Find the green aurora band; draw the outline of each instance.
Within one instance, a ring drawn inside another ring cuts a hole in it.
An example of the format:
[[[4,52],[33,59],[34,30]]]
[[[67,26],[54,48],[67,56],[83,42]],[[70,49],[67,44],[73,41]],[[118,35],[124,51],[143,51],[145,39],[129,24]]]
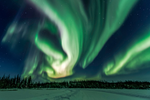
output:
[[[142,69],[150,66],[144,66],[144,64],[150,64],[150,30],[148,30],[148,32],[142,34],[142,36],[134,41],[134,43],[131,43],[127,50],[122,50],[121,52],[117,53],[114,59],[109,62],[107,62],[106,66],[104,68],[104,72],[106,75],[121,74],[126,74],[130,73],[130,71],[135,70]],[[129,70],[127,73],[124,69],[128,69]],[[142,65],[142,68],[141,67]]]
[[[51,80],[51,78],[59,78],[69,76],[73,74],[73,69],[76,65],[80,65],[83,69],[87,67],[96,57],[110,37],[117,31],[124,22],[127,17],[132,9],[139,0],[89,0],[89,5],[84,6],[82,0],[64,0],[47,0],[28,0],[28,3],[32,4],[39,12],[39,15],[45,16],[37,21],[33,22],[30,20],[27,22],[32,22],[27,26],[20,22],[15,23],[15,22],[12,23],[2,41],[5,42],[12,37],[12,35],[16,33],[20,33],[19,29],[24,30],[24,34],[29,33],[33,35],[27,36],[22,36],[29,39],[33,45],[34,45],[38,48],[32,48],[26,61],[25,67],[22,76],[25,77],[30,75],[34,77],[41,75],[41,77]],[[103,70],[106,75],[109,75],[121,73],[121,69],[125,67],[132,70],[137,66],[150,61],[150,57],[148,55],[150,51],[150,39],[149,35],[150,31],[149,29],[146,35],[145,33],[142,38],[137,39],[137,42],[130,45],[129,50],[123,51],[116,55],[114,64],[114,60],[107,63]],[[43,72],[46,72],[48,77],[43,76]],[[141,62],[136,63],[138,58]],[[13,43],[15,44],[15,40],[12,39]],[[31,27],[35,25],[37,27]],[[127,72],[122,72],[123,73],[129,73]]]

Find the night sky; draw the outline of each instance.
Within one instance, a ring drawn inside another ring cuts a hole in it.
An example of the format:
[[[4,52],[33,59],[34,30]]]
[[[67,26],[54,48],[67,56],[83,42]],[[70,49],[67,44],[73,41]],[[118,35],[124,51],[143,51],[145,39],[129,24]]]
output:
[[[9,75],[13,76],[19,74],[23,77],[32,76],[34,80],[43,81],[49,81],[53,80],[57,81],[62,80],[71,80],[73,79],[84,80],[88,79],[97,80],[121,81],[128,80],[150,81],[150,11],[150,0],[66,0],[65,2],[62,0],[48,0],[44,1],[32,0],[21,1],[13,0],[4,0],[0,2],[0,72],[0,76]]]

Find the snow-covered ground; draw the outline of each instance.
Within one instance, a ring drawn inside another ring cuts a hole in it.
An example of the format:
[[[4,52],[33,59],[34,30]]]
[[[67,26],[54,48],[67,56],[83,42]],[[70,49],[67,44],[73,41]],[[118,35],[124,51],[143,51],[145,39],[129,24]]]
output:
[[[32,89],[19,89],[16,91],[6,91],[0,90],[0,100],[150,100],[150,90],[135,90],[117,89],[38,89],[40,90]]]

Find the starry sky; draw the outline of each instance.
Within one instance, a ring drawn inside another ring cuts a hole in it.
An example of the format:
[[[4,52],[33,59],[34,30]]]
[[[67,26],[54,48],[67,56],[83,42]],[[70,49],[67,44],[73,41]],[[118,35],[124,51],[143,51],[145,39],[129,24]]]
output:
[[[82,80],[106,80],[113,81],[135,80],[150,81],[150,73],[149,75],[150,67],[150,0],[102,0],[66,0],[66,2],[59,0],[48,0],[44,1],[32,0],[23,1],[11,0],[5,0],[0,3],[0,72],[0,76],[9,75],[13,76],[19,74],[23,77],[32,76],[34,80],[43,81],[75,80],[73,79]]]

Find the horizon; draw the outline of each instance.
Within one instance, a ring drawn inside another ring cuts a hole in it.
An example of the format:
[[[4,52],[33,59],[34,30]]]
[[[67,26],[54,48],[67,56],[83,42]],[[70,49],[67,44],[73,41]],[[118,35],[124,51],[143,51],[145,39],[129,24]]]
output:
[[[6,0],[1,2],[0,7],[0,69],[0,78],[5,74],[6,76],[10,74],[10,78],[18,74],[23,77],[32,76],[34,81],[38,81],[43,82],[47,81],[76,80],[78,79],[83,80],[88,80],[92,79],[95,80],[118,81],[133,80],[142,81],[146,81],[150,82],[150,10],[150,0],[126,0],[124,3],[124,0],[118,0],[114,1],[108,0],[105,3],[105,0],[86,0],[72,1],[66,0],[66,2],[49,0],[45,1],[37,1],[35,0],[25,1]]]

